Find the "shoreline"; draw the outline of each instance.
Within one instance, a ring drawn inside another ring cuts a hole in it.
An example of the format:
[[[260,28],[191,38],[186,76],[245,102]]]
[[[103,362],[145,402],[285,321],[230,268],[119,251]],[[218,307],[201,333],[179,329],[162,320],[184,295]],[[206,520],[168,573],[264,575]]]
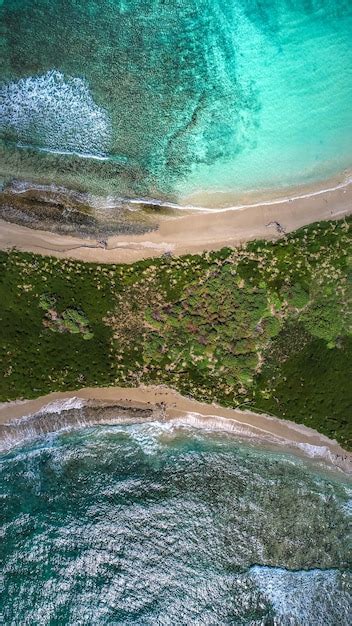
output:
[[[352,454],[343,449],[336,441],[331,440],[317,431],[303,425],[264,414],[227,408],[214,404],[206,404],[183,396],[170,388],[163,386],[143,386],[135,388],[109,387],[105,388],[86,388],[73,392],[56,392],[31,400],[16,401],[0,404],[0,431],[6,440],[6,429],[26,425],[31,417],[33,425],[38,416],[46,412],[54,414],[85,407],[112,410],[144,412],[147,421],[166,421],[178,426],[184,425],[216,432],[227,432],[242,441],[250,441],[264,445],[270,449],[290,452],[302,458],[321,462],[348,475],[352,475]],[[121,423],[121,417],[110,418],[105,423]],[[75,421],[77,425],[85,425],[80,421]],[[104,423],[104,419],[99,419],[99,423]]]
[[[155,215],[158,226],[156,230],[140,235],[112,235],[103,242],[98,239],[83,239],[77,236],[62,235],[48,231],[33,229],[0,219],[0,249],[5,250],[14,248],[18,250],[63,258],[71,258],[82,261],[102,263],[132,263],[142,259],[158,257],[167,252],[176,255],[195,254],[210,250],[218,250],[225,246],[234,247],[251,240],[266,239],[275,240],[302,227],[318,221],[340,219],[352,213],[352,177],[344,173],[344,179],[337,184],[329,187],[326,182],[319,187],[300,188],[302,193],[292,188],[291,195],[244,204],[219,208],[196,207],[192,205],[178,206],[178,214],[165,216]],[[137,199],[130,202],[136,205],[144,203]]]
[[[249,192],[245,193],[246,202],[243,202],[243,195],[230,191],[196,191],[186,195],[182,199],[184,204],[196,211],[212,212],[214,211],[222,213],[234,208],[239,209],[249,207],[257,207],[262,205],[283,204],[289,201],[303,200],[348,188],[352,183],[352,169],[345,169],[334,176],[311,182],[275,188]],[[182,204],[178,208],[183,209]]]

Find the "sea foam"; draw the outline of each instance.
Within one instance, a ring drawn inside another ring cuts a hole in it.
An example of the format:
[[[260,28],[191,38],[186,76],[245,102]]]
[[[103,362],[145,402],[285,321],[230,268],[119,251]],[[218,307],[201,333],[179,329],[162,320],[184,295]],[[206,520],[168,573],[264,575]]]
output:
[[[339,570],[324,570],[316,569],[296,571],[291,571],[286,569],[261,566],[255,566],[249,571],[261,592],[273,607],[277,620],[273,623],[287,626],[298,624],[302,626],[310,626],[314,624],[323,624],[327,626],[333,626],[338,623],[347,623],[350,608],[351,596],[348,589],[344,589],[340,579],[345,577]]]
[[[43,75],[24,78],[4,85],[0,89],[0,104],[1,132],[7,141],[15,143],[19,147],[32,147],[49,152],[104,157],[110,141],[111,127],[107,112],[95,103],[86,80],[82,78],[65,76],[60,71],[52,70]]]

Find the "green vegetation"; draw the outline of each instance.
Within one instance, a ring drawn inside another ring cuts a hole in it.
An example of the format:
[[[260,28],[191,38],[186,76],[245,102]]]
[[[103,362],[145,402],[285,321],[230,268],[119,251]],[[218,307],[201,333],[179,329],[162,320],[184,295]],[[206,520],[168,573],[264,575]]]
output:
[[[45,312],[45,317],[43,321],[44,326],[56,332],[68,332],[72,334],[82,334],[83,338],[87,340],[93,338],[94,335],[91,331],[89,325],[89,321],[81,310],[74,308],[68,308],[63,311],[61,315],[58,312],[56,307],[57,299],[55,295],[51,294],[42,294],[39,299],[39,305]]]
[[[168,257],[140,262],[133,265],[95,265],[11,251],[0,255],[1,360],[3,371],[0,383],[0,400],[37,396],[53,390],[74,389],[90,385],[111,385],[166,384],[192,397],[225,405],[266,412],[307,424],[338,440],[346,447],[352,447],[352,400],[351,371],[352,341],[351,307],[352,277],[350,225],[352,220],[314,224],[276,242],[253,242],[237,248],[178,258]]]

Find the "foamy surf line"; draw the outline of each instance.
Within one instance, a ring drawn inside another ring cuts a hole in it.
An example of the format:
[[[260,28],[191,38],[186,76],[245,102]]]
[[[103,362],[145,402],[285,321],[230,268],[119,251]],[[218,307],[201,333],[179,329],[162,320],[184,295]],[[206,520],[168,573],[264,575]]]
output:
[[[286,449],[290,452],[297,453],[302,456],[331,465],[347,474],[352,474],[352,464],[347,455],[340,455],[330,449],[328,445],[319,445],[303,442],[298,442],[286,437],[275,434],[273,432],[249,423],[243,423],[231,418],[227,418],[217,415],[206,415],[194,412],[190,412],[181,417],[175,418],[171,418],[170,421],[175,427],[184,427],[192,429],[197,429],[209,432],[226,433],[233,435],[240,440],[268,444],[282,450]],[[275,420],[278,418],[270,418]]]
[[[337,469],[348,475],[352,474],[352,457],[335,442],[307,427],[269,416],[247,412],[235,411],[224,409],[225,415],[221,415],[221,407],[211,412],[201,412],[201,404],[183,397],[175,392],[162,388],[121,389],[121,396],[115,388],[96,390],[92,389],[82,390],[75,396],[62,397],[51,400],[49,396],[35,401],[3,404],[0,408],[0,450],[5,451],[36,438],[65,431],[70,431],[92,426],[143,423],[153,425],[160,425],[160,437],[167,432],[182,430],[199,430],[209,433],[226,433],[243,442],[261,444],[277,451],[285,451]],[[213,405],[204,405],[206,409]],[[161,396],[157,401],[154,396]],[[16,411],[11,416],[11,409]],[[33,410],[29,410],[32,402]]]
[[[24,420],[27,420],[37,416],[48,414],[60,414],[63,412],[76,409],[81,409],[86,406],[87,402],[80,398],[76,397],[72,397],[61,401],[57,401],[51,402],[45,405],[38,411],[21,417],[16,420],[13,420],[14,423],[23,423]]]
[[[44,405],[40,409],[9,420],[0,425],[0,451],[6,451],[13,447],[24,443],[49,433],[58,432],[69,429],[69,424],[62,420],[55,420],[56,417],[65,417],[65,412],[82,409],[87,403],[83,400],[76,397],[72,397],[59,401],[55,401]],[[45,415],[47,424],[43,425],[41,419]],[[48,418],[53,417],[54,419],[48,422]],[[10,403],[9,404],[16,405],[16,403]]]
[[[47,148],[39,146],[36,146],[32,144],[28,144],[16,143],[15,147],[22,149],[26,149],[36,151],[42,153],[55,155],[68,156],[72,156],[80,158],[101,161],[109,161],[114,160],[107,155],[101,154],[97,154],[66,150],[57,149],[53,148]]]
[[[142,408],[134,406],[127,406],[117,403],[107,403],[87,400],[74,396],[44,404],[43,406],[27,413],[25,409],[26,402],[15,403],[7,403],[12,407],[23,407],[24,413],[20,416],[6,418],[0,422],[0,452],[4,452],[16,446],[41,438],[61,433],[102,425],[130,424],[143,422],[155,423],[161,416],[159,411],[148,407]],[[0,410],[6,410],[6,402],[0,406]]]
[[[100,208],[108,210],[121,208],[122,206],[133,211],[138,210],[135,208],[141,206],[175,210],[176,211],[205,213],[214,214],[221,213],[281,205],[321,196],[342,190],[346,190],[352,185],[352,175],[348,174],[343,181],[334,185],[324,187],[300,193],[289,193],[289,188],[285,195],[281,197],[262,199],[252,203],[248,203],[234,204],[226,207],[216,206],[212,208],[205,206],[196,205],[188,202],[184,204],[178,202],[166,201],[149,197],[139,197],[135,198],[126,196],[111,197],[109,200],[85,194],[84,200],[93,208]],[[15,187],[11,186],[10,190],[12,194],[19,195],[34,190],[53,192],[57,191],[71,195],[75,193],[73,190],[57,187],[54,185],[45,185],[29,183],[23,183],[23,187]],[[107,155],[96,155],[88,153],[83,153],[43,148],[36,148],[40,151],[56,154],[77,156],[85,159],[89,158],[102,161],[117,160],[122,161],[124,157],[110,157]],[[30,148],[34,146],[21,145],[19,143],[17,147]],[[229,192],[214,192],[215,195],[227,194]],[[212,192],[203,191],[203,195],[212,195]],[[82,195],[77,192],[77,196]]]
[[[252,208],[258,208],[264,206],[270,206],[284,204],[295,201],[307,199],[335,192],[343,189],[347,189],[352,183],[352,176],[348,176],[344,181],[335,185],[330,187],[326,187],[304,193],[291,195],[289,194],[281,198],[277,198],[265,200],[261,200],[254,203],[236,204],[226,207],[211,208],[203,206],[199,206],[188,203],[184,205],[178,203],[168,202],[158,200],[149,198],[138,198],[125,200],[131,204],[139,205],[156,206],[162,208],[168,208],[183,211],[193,211],[205,213],[223,213],[238,210],[244,210]]]

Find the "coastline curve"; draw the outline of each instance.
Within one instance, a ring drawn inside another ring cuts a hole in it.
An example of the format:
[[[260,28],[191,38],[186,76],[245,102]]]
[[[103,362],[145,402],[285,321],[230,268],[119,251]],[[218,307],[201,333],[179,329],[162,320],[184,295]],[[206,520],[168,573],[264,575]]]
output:
[[[259,444],[271,449],[281,450],[352,476],[352,454],[346,451],[335,441],[306,426],[265,414],[222,407],[215,404],[208,404],[185,397],[172,389],[164,386],[142,386],[134,388],[113,387],[99,388],[83,388],[77,391],[55,392],[35,399],[10,402],[0,404],[0,440],[2,449],[7,449],[30,438],[57,431],[101,424],[111,424],[124,422],[147,421],[167,422],[171,428],[193,428],[230,434],[240,440]],[[82,409],[90,411],[86,419],[82,417]]]

